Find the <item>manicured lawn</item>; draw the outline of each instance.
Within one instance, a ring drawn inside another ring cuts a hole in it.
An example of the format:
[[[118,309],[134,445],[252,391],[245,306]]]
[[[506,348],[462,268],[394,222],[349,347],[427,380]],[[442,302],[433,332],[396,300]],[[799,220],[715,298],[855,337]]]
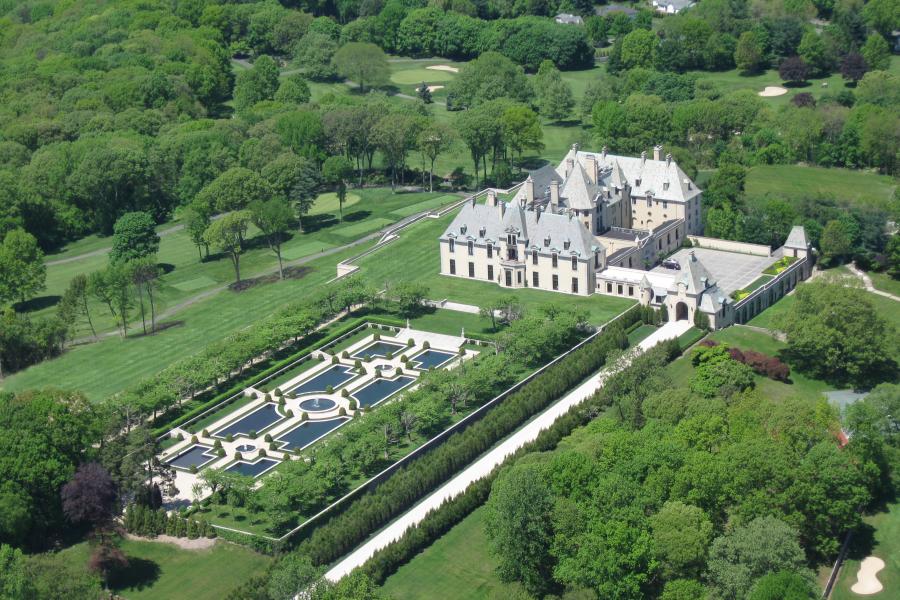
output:
[[[657,327],[645,324],[640,326],[630,333],[628,335],[628,341],[630,346],[633,346],[647,337],[655,331],[656,331]]]
[[[112,591],[130,600],[158,599],[185,600],[219,600],[250,577],[262,572],[272,559],[243,547],[220,541],[208,550],[183,550],[171,544],[153,542],[124,540],[121,547],[132,563],[130,568],[112,578]],[[60,551],[60,557],[78,564],[88,564],[89,548],[85,542]]]
[[[853,204],[877,206],[887,208],[896,185],[890,177],[863,171],[793,165],[762,165],[751,168],[746,179],[746,195],[749,202],[763,202],[766,196],[788,200],[819,196],[831,196],[840,201],[848,201]]]
[[[871,598],[875,600],[886,600],[890,598],[897,598],[900,593],[900,503],[888,504],[886,510],[864,518],[865,524],[873,528],[873,544],[868,543],[870,538],[866,531],[857,535],[851,546],[850,558],[845,561],[831,596],[831,600],[854,600],[864,598]],[[856,582],[859,563],[868,555],[876,556],[885,562],[885,568],[876,575],[884,587],[881,592],[868,596],[861,596],[850,591],[850,587]]]
[[[428,599],[457,600],[494,599],[522,594],[519,584],[503,584],[495,573],[496,563],[488,552],[484,524],[485,508],[477,509],[429,547],[416,556],[385,581],[383,590],[393,598],[402,599]]]
[[[439,257],[438,238],[455,216],[452,212],[439,219],[428,219],[414,225],[401,233],[400,238],[358,262],[361,273],[375,285],[381,286],[388,282],[406,280],[414,281],[428,286],[430,299],[447,299],[468,304],[481,305],[488,301],[513,294],[527,310],[550,303],[585,310],[591,323],[600,325],[633,305],[633,301],[620,298],[596,294],[588,297],[565,295],[553,292],[529,289],[511,291],[492,283],[456,277],[444,276],[439,273]]]
[[[873,272],[869,272],[867,273],[872,280],[873,284],[876,289],[890,293],[896,296],[900,296],[900,280],[892,278],[891,276],[885,273]]]

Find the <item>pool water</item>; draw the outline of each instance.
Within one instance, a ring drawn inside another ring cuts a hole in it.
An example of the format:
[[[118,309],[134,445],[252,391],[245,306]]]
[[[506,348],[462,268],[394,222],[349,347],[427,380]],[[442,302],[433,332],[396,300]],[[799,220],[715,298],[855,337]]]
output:
[[[419,370],[427,370],[433,367],[437,368],[445,364],[455,357],[457,354],[437,350],[429,349],[410,359],[410,364],[415,368]]]
[[[276,441],[282,444],[282,449],[289,451],[304,448],[308,446],[323,436],[349,421],[350,417],[345,416],[332,419],[307,421],[295,428],[281,435]]]
[[[299,407],[302,411],[311,412],[322,412],[331,410],[337,406],[336,402],[327,398],[315,398],[313,399],[308,399],[300,402]]]
[[[414,382],[415,378],[402,376],[392,380],[384,379],[377,379],[356,391],[352,395],[358,402],[360,407],[369,407],[374,406]]]
[[[266,403],[259,408],[251,412],[232,423],[213,433],[216,437],[224,438],[228,436],[248,435],[252,431],[259,433],[286,418],[277,412],[277,404],[271,403]]]
[[[320,373],[314,377],[300,384],[288,392],[298,396],[305,394],[326,392],[329,385],[334,389],[338,388],[355,377],[352,367],[344,365],[335,365]]]
[[[268,458],[262,458],[253,463],[245,462],[237,462],[226,469],[227,472],[238,473],[242,475],[256,477],[262,474],[277,465],[279,461]]]
[[[193,466],[199,468],[208,463],[215,460],[216,456],[212,452],[212,447],[200,444],[196,444],[180,453],[175,458],[165,461],[171,466],[183,469],[189,469]]]
[[[386,357],[389,353],[396,354],[407,347],[397,343],[382,341],[377,341],[352,354],[352,358],[367,359],[374,357]]]

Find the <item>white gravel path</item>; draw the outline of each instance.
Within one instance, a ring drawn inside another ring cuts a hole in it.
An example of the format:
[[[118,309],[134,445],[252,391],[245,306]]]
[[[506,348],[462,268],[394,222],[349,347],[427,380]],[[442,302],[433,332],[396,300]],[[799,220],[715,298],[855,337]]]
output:
[[[541,431],[547,428],[573,406],[580,403],[600,388],[611,370],[604,370],[593,375],[579,386],[453,478],[332,567],[324,576],[331,581],[337,581],[365,563],[378,550],[401,537],[408,528],[422,521],[428,512],[461,493],[473,482],[486,476],[509,456],[525,444],[535,439]],[[638,347],[642,352],[662,341],[679,337],[693,325],[688,321],[678,321],[666,324],[641,342]]]

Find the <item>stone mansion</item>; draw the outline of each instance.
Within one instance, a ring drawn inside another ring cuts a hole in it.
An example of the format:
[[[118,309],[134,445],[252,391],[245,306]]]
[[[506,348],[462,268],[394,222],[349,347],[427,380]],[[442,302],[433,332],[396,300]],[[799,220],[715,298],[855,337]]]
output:
[[[665,257],[679,250],[689,237],[693,246],[706,246],[732,252],[773,256],[766,247],[699,237],[703,230],[701,216],[702,192],[660,145],[653,149],[652,159],[646,152],[637,157],[583,151],[574,145],[558,166],[548,165],[532,172],[506,201],[500,199],[495,190],[487,190],[486,202],[467,201],[439,240],[442,275],[489,281],[510,289],[532,288],[576,295],[606,294],[634,298],[644,304],[665,305],[673,318],[693,319],[697,310],[707,314],[713,327],[722,327],[735,322],[734,301],[717,283],[693,252],[683,258],[677,269],[653,268]],[[793,242],[793,257],[805,257],[809,249],[803,230],[796,227],[781,254]]]

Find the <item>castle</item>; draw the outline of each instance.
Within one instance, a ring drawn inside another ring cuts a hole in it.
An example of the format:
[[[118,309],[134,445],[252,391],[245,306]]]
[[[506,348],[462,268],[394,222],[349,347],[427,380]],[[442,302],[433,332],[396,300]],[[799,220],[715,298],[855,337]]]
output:
[[[440,238],[441,274],[493,282],[509,289],[530,288],[580,295],[603,294],[634,298],[644,304],[666,307],[673,318],[695,319],[697,310],[705,314],[714,328],[734,323],[733,300],[691,251],[672,269],[652,268],[685,245],[685,238],[694,240],[689,245],[707,245],[737,252],[745,251],[741,243],[702,238],[701,191],[661,146],[654,147],[652,159],[644,152],[638,157],[581,151],[575,144],[556,168],[550,165],[532,172],[509,200],[502,200],[494,190],[488,190],[486,202],[480,203],[473,197],[462,209]],[[802,228],[795,228],[792,237],[805,256],[808,248]],[[775,256],[766,248],[766,256]]]

